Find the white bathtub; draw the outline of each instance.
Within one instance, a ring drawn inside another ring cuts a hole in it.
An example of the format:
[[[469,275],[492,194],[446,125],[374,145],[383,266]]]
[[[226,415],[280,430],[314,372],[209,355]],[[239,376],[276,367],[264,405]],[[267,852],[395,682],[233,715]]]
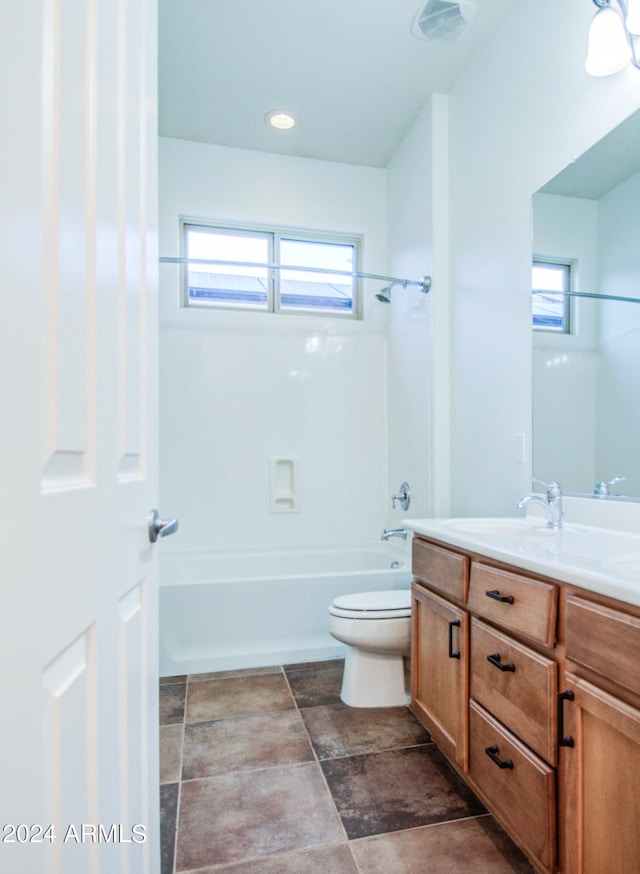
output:
[[[167,676],[302,662],[342,657],[345,648],[328,634],[328,606],[336,595],[361,591],[408,588],[411,580],[409,556],[394,544],[376,543],[362,546],[310,549],[173,552],[160,557],[160,675]],[[395,561],[401,567],[390,567]]]

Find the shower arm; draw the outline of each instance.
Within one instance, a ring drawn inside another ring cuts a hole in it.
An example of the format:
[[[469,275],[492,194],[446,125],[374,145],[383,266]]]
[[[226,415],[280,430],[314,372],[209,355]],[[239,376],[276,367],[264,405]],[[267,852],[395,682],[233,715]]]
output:
[[[429,292],[431,285],[431,277],[426,275],[417,280],[412,280],[376,274],[366,273],[358,271],[354,272],[335,270],[330,268],[312,267],[293,265],[283,265],[271,263],[262,263],[176,257],[160,257],[159,262],[164,263],[190,265],[199,264],[206,265],[229,266],[300,271],[304,272],[323,273],[354,278],[369,279],[386,282],[390,284],[400,284],[404,286],[415,286],[425,293]]]

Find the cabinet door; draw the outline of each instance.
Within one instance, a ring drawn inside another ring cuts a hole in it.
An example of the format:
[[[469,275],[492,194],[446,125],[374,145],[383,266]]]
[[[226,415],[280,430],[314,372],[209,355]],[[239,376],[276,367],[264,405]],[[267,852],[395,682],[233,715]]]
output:
[[[468,614],[414,582],[412,613],[413,630],[412,639],[412,708],[430,732],[435,742],[445,755],[465,770],[467,769],[468,729]]]
[[[560,808],[566,815],[562,870],[568,874],[602,874],[609,871],[618,874],[636,874],[640,869],[640,742],[640,711],[568,672],[566,676],[567,687],[573,694],[573,700],[563,702],[563,736],[572,738],[573,746],[563,746],[561,756]]]

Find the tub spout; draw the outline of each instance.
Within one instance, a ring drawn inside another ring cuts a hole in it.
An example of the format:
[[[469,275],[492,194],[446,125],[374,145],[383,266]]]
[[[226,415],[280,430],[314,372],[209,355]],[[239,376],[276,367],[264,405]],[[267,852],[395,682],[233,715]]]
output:
[[[392,537],[399,537],[406,540],[407,536],[407,531],[401,527],[396,529],[384,529],[383,533],[380,540],[387,541]]]

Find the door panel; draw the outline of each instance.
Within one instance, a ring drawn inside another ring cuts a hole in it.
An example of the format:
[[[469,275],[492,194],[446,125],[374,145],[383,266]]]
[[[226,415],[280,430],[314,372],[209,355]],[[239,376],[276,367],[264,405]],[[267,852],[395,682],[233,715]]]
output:
[[[157,355],[156,144],[156,0],[1,0],[0,67],[3,85],[0,198],[0,282],[4,312],[0,324],[0,409],[3,415],[0,441],[0,535],[3,606],[0,616],[3,718],[0,722],[0,828],[0,872],[129,873],[159,871],[157,740],[157,548],[148,541],[147,515],[157,503],[156,387]],[[10,827],[22,825],[43,829],[20,841]]]

